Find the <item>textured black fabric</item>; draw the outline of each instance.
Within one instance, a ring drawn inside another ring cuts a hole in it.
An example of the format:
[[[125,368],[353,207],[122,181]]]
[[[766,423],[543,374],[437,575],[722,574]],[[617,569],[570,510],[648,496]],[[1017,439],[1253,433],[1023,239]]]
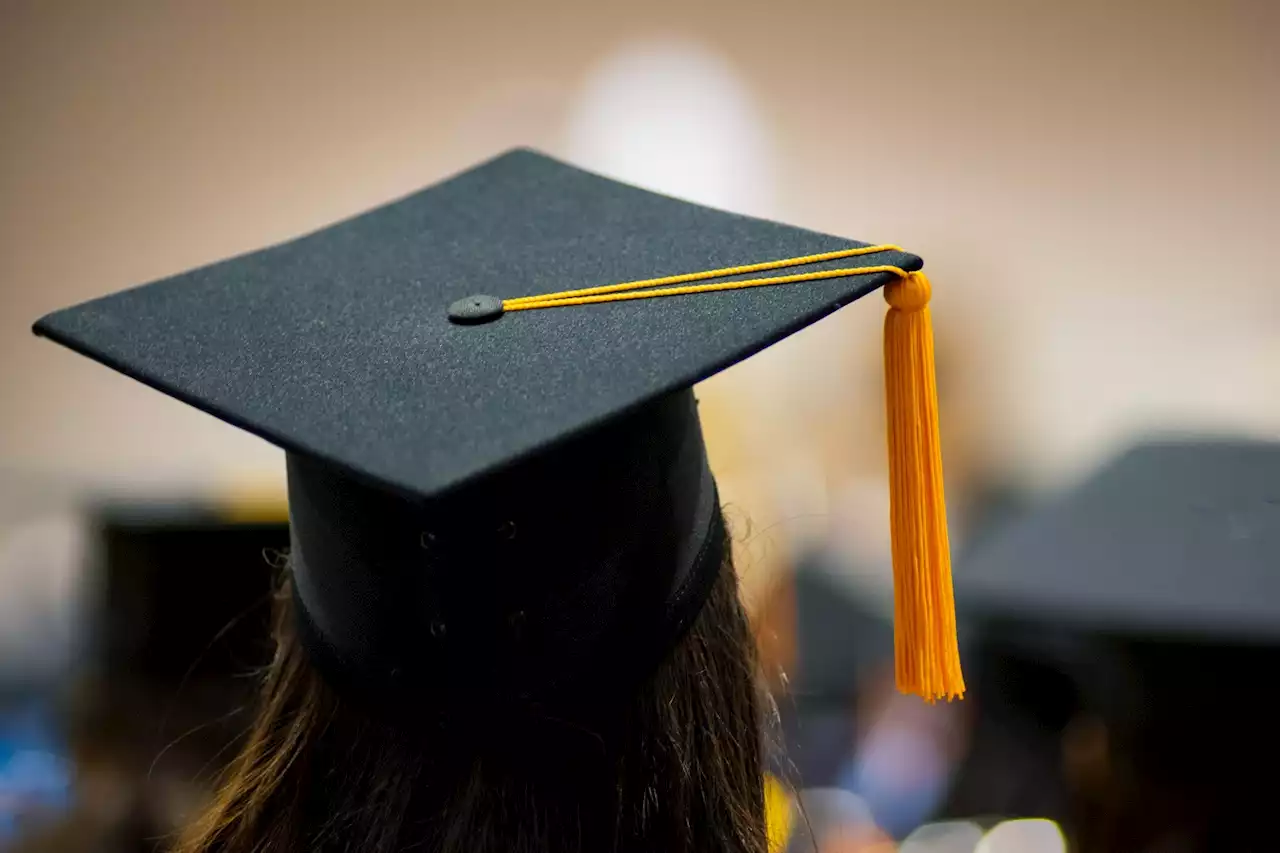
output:
[[[431,495],[506,465],[670,391],[690,386],[886,283],[883,275],[672,298],[523,312],[480,326],[456,326],[446,317],[450,302],[477,293],[507,298],[838,249],[860,243],[700,207],[607,180],[529,151],[516,151],[402,200],[306,237],[52,314],[36,323],[36,331],[292,451],[300,451],[413,493]],[[921,264],[914,256],[887,253],[826,264],[852,266],[894,263],[913,269]]]
[[[960,604],[994,615],[1131,635],[1180,635],[1224,641],[1280,641],[1280,444],[1205,440],[1149,443],[1129,450],[1075,490],[1028,515],[958,565],[954,576]]]

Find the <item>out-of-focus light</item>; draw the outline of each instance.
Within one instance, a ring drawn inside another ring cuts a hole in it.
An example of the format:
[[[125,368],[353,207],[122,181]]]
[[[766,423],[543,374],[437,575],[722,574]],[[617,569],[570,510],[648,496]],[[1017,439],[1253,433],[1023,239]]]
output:
[[[873,824],[873,815],[863,799],[855,794],[844,789],[835,787],[809,787],[800,792],[800,801],[805,813],[805,817],[817,831],[830,826],[843,824],[856,825]]]
[[[870,809],[860,796],[838,787],[805,788],[799,795],[801,816],[788,849],[829,851],[836,853],[855,851],[862,853],[892,853],[896,849],[890,837],[876,823]]]
[[[0,531],[0,619],[0,677],[10,683],[38,683],[56,678],[70,664],[81,625],[79,611],[82,575],[87,553],[88,540],[82,519],[73,513],[57,513]]]
[[[700,42],[682,39],[633,41],[611,54],[589,73],[586,84],[572,105],[567,131],[567,150],[574,162],[619,179],[705,204],[746,213],[769,215],[772,204],[772,161],[767,130],[749,90],[732,65]]]
[[[973,853],[1065,853],[1067,846],[1065,837],[1057,823],[1047,819],[1020,819],[1001,822],[991,829],[980,841]]]
[[[968,821],[949,821],[926,824],[921,826],[909,834],[902,842],[899,848],[899,853],[973,853],[983,837],[982,829],[976,824]]]

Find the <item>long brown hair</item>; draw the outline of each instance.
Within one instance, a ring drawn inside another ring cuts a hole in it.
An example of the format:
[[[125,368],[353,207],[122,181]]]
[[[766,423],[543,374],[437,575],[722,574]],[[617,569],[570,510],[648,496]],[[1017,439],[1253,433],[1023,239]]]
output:
[[[337,695],[308,662],[292,630],[292,599],[282,594],[277,611],[277,655],[266,676],[259,712],[247,742],[210,807],[178,845],[178,853],[299,853],[315,851],[459,853],[585,853],[589,851],[689,853],[764,853],[766,846],[761,705],[753,640],[739,599],[736,575],[727,558],[703,611],[656,672],[608,713],[572,718],[512,708],[480,722],[446,714],[394,720]]]

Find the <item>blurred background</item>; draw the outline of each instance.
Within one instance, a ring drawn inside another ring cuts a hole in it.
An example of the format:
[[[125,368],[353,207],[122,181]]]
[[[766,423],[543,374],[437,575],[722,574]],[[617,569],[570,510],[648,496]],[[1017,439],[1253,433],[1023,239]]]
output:
[[[618,178],[714,206],[909,249],[926,257],[933,282],[945,459],[958,586],[973,547],[1083,479],[1126,448],[1156,436],[1280,440],[1280,244],[1275,235],[1280,186],[1280,6],[1267,0],[702,2],[433,2],[413,4],[0,2],[0,849],[153,850],[195,805],[236,741],[254,668],[265,662],[271,555],[286,544],[282,454],[263,443],[29,334],[33,319],[58,307],[277,242],[409,193],[509,147],[526,144]],[[711,452],[734,530],[739,564],[779,709],[778,778],[788,778],[811,818],[791,841],[819,835],[824,850],[1203,850],[1205,820],[1178,823],[1186,809],[1148,810],[1106,719],[1084,706],[1069,675],[965,625],[982,678],[964,704],[929,707],[893,696],[879,305],[869,302],[837,315],[699,387]],[[1126,656],[1119,670],[1143,683],[1145,673]],[[1184,737],[1213,737],[1195,721]]]

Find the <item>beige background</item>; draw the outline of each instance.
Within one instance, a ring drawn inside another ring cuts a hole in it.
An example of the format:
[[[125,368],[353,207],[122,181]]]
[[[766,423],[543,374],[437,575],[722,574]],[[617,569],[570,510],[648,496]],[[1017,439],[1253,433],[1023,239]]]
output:
[[[299,234],[420,187],[512,144],[530,144],[676,193],[833,232],[905,245],[925,255],[933,276],[948,409],[947,461],[960,490],[968,468],[995,468],[1048,486],[1074,474],[1138,430],[1207,429],[1275,435],[1280,428],[1280,244],[1276,232],[1280,187],[1280,4],[1256,2],[810,2],[618,3],[563,0],[539,3],[4,3],[0,20],[0,477],[10,491],[49,477],[111,490],[278,482],[278,454],[259,442],[28,334],[29,323],[45,311]],[[879,300],[852,309],[704,388],[713,450],[728,492],[762,527],[849,507],[850,517],[875,517],[880,460]],[[767,448],[770,466],[751,461]]]

